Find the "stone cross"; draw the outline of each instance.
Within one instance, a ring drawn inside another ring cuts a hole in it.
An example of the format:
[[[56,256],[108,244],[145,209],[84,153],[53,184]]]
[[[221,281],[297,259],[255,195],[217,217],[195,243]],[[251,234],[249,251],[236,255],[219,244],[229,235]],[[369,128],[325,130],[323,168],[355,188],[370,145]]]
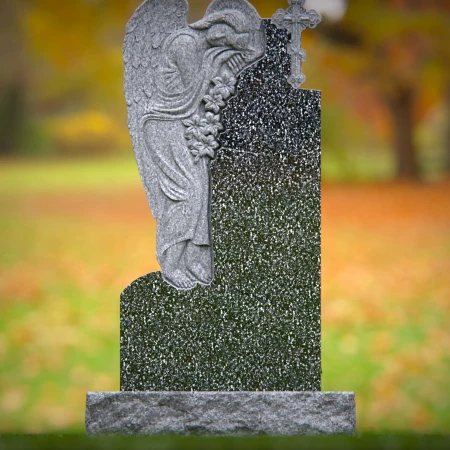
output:
[[[291,41],[288,46],[288,52],[291,57],[291,72],[287,80],[294,88],[298,89],[306,81],[306,77],[302,72],[302,62],[306,62],[306,52],[302,47],[302,33],[307,27],[314,28],[321,22],[322,18],[315,10],[306,11],[304,7],[305,0],[288,0],[291,6],[286,10],[280,9],[272,16],[272,24],[276,25],[278,29],[286,29],[291,35]]]

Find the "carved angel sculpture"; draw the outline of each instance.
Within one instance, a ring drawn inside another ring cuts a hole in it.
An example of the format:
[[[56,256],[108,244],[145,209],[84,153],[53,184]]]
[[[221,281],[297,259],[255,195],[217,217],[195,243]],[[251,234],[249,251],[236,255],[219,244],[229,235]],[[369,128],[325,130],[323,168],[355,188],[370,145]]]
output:
[[[265,30],[262,21],[254,7],[245,0],[213,0],[203,19],[191,25],[187,23],[188,4],[186,0],[146,0],[136,11],[127,26],[124,47],[125,75],[125,93],[128,109],[128,122],[139,171],[147,194],[149,205],[157,222],[157,255],[163,279],[177,289],[191,289],[198,284],[209,285],[213,279],[213,257],[210,220],[210,164],[218,147],[218,136],[221,130],[220,112],[228,98],[234,94],[237,75],[263,56],[265,51]]]

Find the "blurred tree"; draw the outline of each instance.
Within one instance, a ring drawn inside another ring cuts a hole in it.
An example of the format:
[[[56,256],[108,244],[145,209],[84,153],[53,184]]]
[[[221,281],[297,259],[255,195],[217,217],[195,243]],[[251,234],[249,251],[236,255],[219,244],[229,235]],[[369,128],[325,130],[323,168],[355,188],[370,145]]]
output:
[[[446,134],[445,139],[445,143],[447,158],[447,166],[446,168],[448,173],[450,173],[450,80],[447,87],[446,98],[446,103],[447,111],[446,109],[447,117]]]
[[[34,67],[28,90],[30,114],[41,121],[42,126],[49,126],[52,137],[59,150],[74,149],[78,146],[84,147],[93,128],[89,118],[107,115],[116,125],[122,136],[127,135],[125,102],[123,96],[123,77],[122,46],[126,22],[141,1],[137,0],[74,0],[63,2],[56,0],[29,0],[23,10],[21,20],[30,63]],[[103,148],[114,151],[123,143],[123,139],[117,139],[105,130]],[[62,141],[61,122],[65,118],[65,124],[76,123],[77,133],[65,133],[70,142]],[[103,150],[100,138],[94,140],[98,151]],[[83,126],[82,119],[86,119]]]
[[[102,139],[104,147],[113,148],[112,139],[118,145],[123,145],[123,139],[117,138],[119,134],[126,135],[128,147],[130,143],[126,127],[126,111],[123,93],[123,74],[122,49],[126,22],[143,0],[71,0],[63,3],[58,0],[24,0],[21,12],[17,15],[20,26],[11,25],[13,30],[21,30],[20,36],[27,50],[27,62],[31,68],[28,85],[19,89],[21,95],[26,95],[29,113],[34,120],[38,120],[40,126],[49,128],[53,143],[60,152],[87,151],[93,153],[93,146],[100,148]],[[278,7],[287,7],[286,0],[275,0],[270,4],[261,0],[251,1],[259,9],[262,16],[270,17]],[[190,10],[189,18],[191,22],[201,18],[211,0],[189,0]],[[113,124],[119,132],[114,135],[107,131]],[[92,117],[103,118],[98,121],[99,126],[93,127]],[[103,126],[107,121],[105,115],[109,116],[111,126]],[[14,7],[19,0],[6,0]],[[101,137],[101,128],[107,136]],[[86,147],[89,141],[92,145]]]
[[[18,147],[25,118],[27,73],[25,61],[23,39],[20,24],[20,19],[23,3],[17,0],[2,0],[2,12],[0,16],[0,53],[2,60],[0,67],[0,156],[10,155]]]
[[[325,23],[317,30],[327,37],[331,45],[339,47],[342,51],[333,50],[333,54],[327,54],[326,59],[332,70],[336,70],[359,85],[369,85],[385,108],[390,117],[392,142],[395,153],[398,177],[416,179],[420,174],[415,137],[415,128],[425,118],[431,107],[444,97],[445,79],[445,64],[448,64],[448,42],[450,42],[450,2],[446,0],[367,0],[363,2],[354,0],[349,2],[349,7],[344,20],[336,24]]]
[[[122,94],[122,64],[121,51],[126,21],[140,2],[136,0],[72,0],[68,2],[61,2],[57,0],[33,0],[28,3],[23,19],[26,31],[27,44],[32,52],[35,71],[33,97],[35,107],[44,113],[59,112],[76,107],[80,104],[97,104],[100,100],[104,106],[117,110],[117,94]]]
[[[142,0],[73,0],[62,3],[58,0],[3,0],[0,29],[3,61],[0,84],[5,87],[0,94],[0,153],[16,148],[22,124],[28,114],[45,125],[50,124],[57,139],[62,142],[66,137],[54,129],[75,131],[64,135],[73,139],[85,133],[81,143],[89,141],[88,132],[96,134],[96,143],[100,143],[103,132],[112,138],[104,141],[105,146],[111,147],[111,139],[120,143],[119,134],[126,134],[126,115],[122,84],[123,70],[121,53],[125,24]],[[305,47],[320,32],[328,38],[323,48],[316,40],[316,55],[304,70],[315,70],[329,102],[332,96],[342,103],[358,95],[352,105],[365,122],[384,125],[389,116],[399,176],[414,178],[419,176],[414,130],[433,106],[444,98],[444,86],[450,92],[450,75],[442,67],[450,66],[449,16],[440,12],[450,9],[449,0],[350,0],[348,11],[341,23],[325,22],[313,32],[305,33]],[[287,8],[287,0],[251,0],[263,17],[271,17],[278,7]],[[189,0],[191,22],[201,17],[211,0]],[[321,71],[313,67],[322,54]],[[450,171],[450,130],[448,130],[448,155]],[[96,127],[92,123],[92,117],[98,117]],[[116,138],[109,130],[116,127]],[[450,116],[450,93],[448,95],[449,111]]]

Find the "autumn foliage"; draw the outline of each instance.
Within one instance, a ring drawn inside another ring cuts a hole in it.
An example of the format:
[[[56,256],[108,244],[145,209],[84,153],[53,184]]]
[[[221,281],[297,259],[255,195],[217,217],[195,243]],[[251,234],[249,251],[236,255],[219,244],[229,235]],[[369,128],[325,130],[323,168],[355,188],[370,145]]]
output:
[[[305,69],[308,78],[306,88],[323,89],[324,107],[333,108],[355,122],[356,126],[346,128],[346,148],[350,155],[358,152],[360,128],[364,130],[366,147],[389,148],[395,175],[415,179],[428,172],[422,161],[430,154],[437,155],[441,174],[450,163],[450,118],[450,51],[448,46],[450,25],[449,3],[445,0],[350,0],[344,18],[338,22],[330,22],[325,14],[323,23],[315,30],[306,30],[304,44],[309,56]],[[99,0],[95,1],[77,0],[62,3],[55,0],[36,0],[28,1],[4,0],[1,28],[1,45],[3,65],[0,77],[1,97],[0,120],[0,155],[27,153],[81,154],[125,152],[130,151],[122,84],[123,72],[121,51],[125,24],[141,0]],[[285,0],[266,1],[252,0],[263,17],[270,17],[278,8],[288,6]],[[190,0],[190,22],[201,18],[209,0]],[[333,125],[324,114],[324,136],[336,146],[340,139],[329,132]],[[434,142],[427,146],[423,140]]]
[[[0,432],[83,432],[85,392],[119,389],[119,294],[133,279],[159,268],[155,256],[155,223],[149,211],[132,154],[123,95],[122,44],[125,24],[141,0],[2,0],[0,18],[0,246]],[[323,390],[356,391],[359,430],[450,432],[450,336],[448,322],[450,315],[450,185],[446,176],[450,171],[450,3],[446,0],[349,0],[347,13],[339,23],[325,19],[319,28],[305,32],[304,45],[309,57],[304,67],[308,79],[305,88],[322,89],[323,136],[322,330]],[[278,7],[287,7],[286,0],[251,0],[263,16],[270,17]],[[190,22],[201,17],[209,0],[191,0]],[[385,181],[398,176],[404,180]]]

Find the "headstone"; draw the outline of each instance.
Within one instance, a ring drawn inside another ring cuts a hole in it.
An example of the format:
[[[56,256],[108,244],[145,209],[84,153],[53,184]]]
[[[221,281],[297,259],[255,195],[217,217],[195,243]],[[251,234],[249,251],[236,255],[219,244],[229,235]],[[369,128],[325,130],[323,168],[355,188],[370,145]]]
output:
[[[157,225],[157,255],[162,270],[137,279],[121,295],[120,340],[121,360],[120,393],[87,393],[86,429],[89,434],[121,434],[194,433],[218,435],[265,434],[278,435],[311,434],[353,434],[355,430],[355,403],[353,393],[321,392],[320,321],[320,178],[321,92],[295,88],[303,79],[300,67],[292,62],[304,53],[298,41],[301,29],[318,23],[318,14],[304,11],[303,1],[292,0],[290,9],[264,21],[246,0],[214,0],[201,21],[187,26],[187,3],[183,0],[146,0],[129,22],[124,50],[125,66],[125,90],[129,112],[129,124],[140,172]]]

